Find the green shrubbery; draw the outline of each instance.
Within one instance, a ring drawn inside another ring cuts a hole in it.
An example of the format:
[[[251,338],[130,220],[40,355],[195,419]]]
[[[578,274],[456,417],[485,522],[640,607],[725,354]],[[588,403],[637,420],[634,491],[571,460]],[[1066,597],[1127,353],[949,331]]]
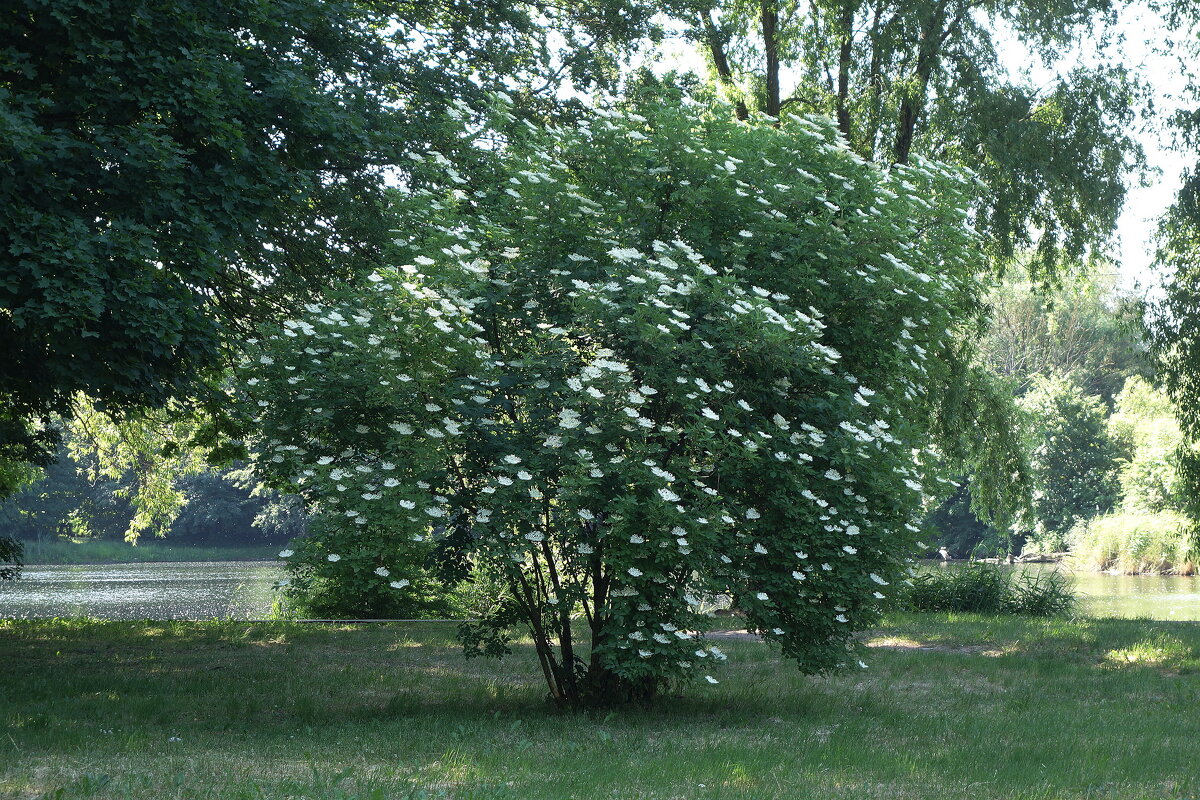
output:
[[[469,623],[493,615],[512,602],[506,585],[480,570],[474,569],[464,580],[449,586],[442,586],[438,592],[406,598],[394,591],[389,595],[377,592],[365,584],[353,581],[346,583],[314,575],[309,582],[297,582],[293,576],[278,583],[271,614],[273,618],[283,620],[327,619],[452,620]],[[295,576],[299,570],[290,570],[289,574]]]
[[[1128,511],[1095,518],[1077,525],[1070,535],[1074,560],[1091,569],[1117,571],[1125,574],[1154,573],[1194,574],[1198,559],[1195,535],[1191,522],[1181,513],[1165,510],[1160,512]]]
[[[23,552],[22,543],[12,538],[0,537],[0,580],[10,580],[19,577],[23,562]]]
[[[897,601],[902,609],[914,611],[1000,613],[1043,617],[1069,613],[1075,608],[1076,598],[1070,579],[1058,572],[1016,572],[988,564],[971,564],[960,568],[939,569],[917,574]]]
[[[918,528],[924,494],[943,467],[924,447],[949,433],[943,409],[947,387],[976,396],[948,357],[973,335],[979,310],[979,240],[966,224],[976,187],[969,178],[926,161],[882,172],[853,155],[829,120],[792,118],[776,126],[731,123],[728,109],[658,107],[657,98],[639,113],[604,113],[574,127],[523,131],[499,151],[461,144],[484,163],[469,188],[444,154],[412,153],[431,189],[402,207],[397,263],[263,331],[254,356],[238,374],[257,471],[268,485],[301,494],[316,520],[288,557],[293,594],[330,598],[340,609],[360,597],[368,610],[436,601],[474,570],[506,589],[506,599],[462,636],[469,653],[501,654],[517,624],[528,629],[553,698],[565,705],[652,697],[661,687],[695,678],[712,685],[723,654],[694,633],[707,624],[703,597],[734,595],[749,627],[774,642],[807,673],[846,667],[854,632],[873,625]]]

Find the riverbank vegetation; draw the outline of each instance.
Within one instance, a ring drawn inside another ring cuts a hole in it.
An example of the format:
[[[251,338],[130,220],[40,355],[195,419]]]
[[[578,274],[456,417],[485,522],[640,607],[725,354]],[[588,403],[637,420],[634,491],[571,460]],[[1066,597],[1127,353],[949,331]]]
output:
[[[1135,573],[1191,574],[1196,570],[1197,528],[1188,506],[1186,461],[1190,450],[1168,393],[1152,381],[1152,365],[1141,330],[1140,307],[1101,283],[1068,286],[1040,299],[1017,286],[1005,285],[993,297],[993,323],[980,349],[985,361],[1009,382],[1021,412],[1022,441],[1030,469],[1032,494],[1028,506],[1007,527],[991,526],[973,514],[971,478],[964,475],[960,488],[943,500],[925,521],[934,547],[955,558],[1055,555],[1077,568]]]
[[[23,560],[26,565],[112,564],[119,563],[164,562],[249,561],[275,560],[278,556],[278,546],[216,546],[190,545],[170,542],[143,541],[135,545],[120,541],[54,539],[47,541],[31,541],[23,543]]]
[[[1042,617],[1068,614],[1076,608],[1078,600],[1069,577],[1053,571],[1012,571],[992,564],[976,563],[961,568],[924,570],[917,573],[897,592],[896,607],[915,612],[952,612],[995,613]]]
[[[1200,557],[1196,550],[1193,523],[1179,512],[1165,510],[1157,512],[1129,512],[1106,515],[1079,523],[1071,532],[1071,555],[1074,562],[1087,568],[1129,574],[1195,574]]]
[[[890,615],[884,626],[862,633],[868,670],[826,677],[803,677],[766,643],[733,639],[719,643],[730,659],[719,670],[720,685],[694,685],[650,711],[634,706],[592,715],[563,715],[546,702],[529,640],[516,641],[512,661],[462,660],[450,626],[426,624],[327,627],[295,624],[58,621],[0,622],[0,644],[6,663],[0,687],[0,726],[6,732],[0,764],[0,796],[148,800],[303,796],[312,800],[392,799],[559,800],[611,797],[767,800],[802,797],[955,800],[1113,797],[1170,800],[1200,794],[1193,744],[1200,738],[1194,679],[1200,669],[1200,625],[1118,620],[1033,620],[971,615]]]

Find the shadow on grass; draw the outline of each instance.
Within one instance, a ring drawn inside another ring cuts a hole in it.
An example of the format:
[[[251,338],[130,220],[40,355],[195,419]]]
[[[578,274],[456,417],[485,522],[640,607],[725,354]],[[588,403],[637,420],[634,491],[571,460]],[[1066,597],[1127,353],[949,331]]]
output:
[[[669,690],[651,710],[633,706],[589,715],[564,712],[549,703],[531,645],[517,644],[504,660],[464,659],[448,625],[433,623],[319,627],[290,623],[85,622],[77,620],[0,623],[0,649],[6,653],[6,678],[0,685],[0,706],[12,709],[8,723],[27,732],[132,727],[146,723],[212,735],[254,729],[280,736],[293,726],[337,732],[418,721],[441,732],[508,718],[539,727],[551,720],[574,720],[586,726],[611,718],[652,730],[688,723],[749,730],[771,728],[781,718],[823,719],[831,715],[888,713],[895,694],[915,703],[942,703],[954,696],[985,713],[1023,682],[1076,669],[1077,679],[1090,673],[1181,675],[1200,671],[1200,625],[1113,620],[1027,620],[969,615],[906,615],[867,635],[895,649],[869,648],[870,671],[807,678],[761,641],[723,642],[731,659],[717,674],[722,682],[717,688],[702,684]]]
[[[630,707],[590,714],[561,713],[547,702],[531,647],[520,643],[505,661],[464,660],[445,625],[311,627],[289,623],[54,623],[0,624],[0,652],[12,657],[0,682],[0,722],[13,737],[12,768],[0,764],[0,789],[39,786],[62,797],[231,798],[243,797],[378,798],[763,798],[1092,797],[1083,788],[1110,781],[1117,797],[1180,797],[1194,771],[1194,743],[1200,736],[1194,686],[1164,677],[1162,666],[1196,659],[1200,626],[1101,620],[1052,621],[918,614],[893,620],[879,633],[943,650],[870,652],[870,669],[827,677],[805,677],[762,642],[731,641],[718,686],[699,685],[666,695],[653,709]],[[96,775],[113,775],[113,784],[99,788]],[[979,648],[1003,650],[989,658]]]
[[[164,723],[176,718],[190,727],[224,732],[236,725],[355,725],[400,717],[464,718],[498,714],[552,719],[570,715],[549,703],[532,646],[514,643],[512,654],[501,660],[464,659],[450,626],[428,623],[364,626],[307,626],[294,623],[54,621],[0,623],[0,647],[6,654],[8,677],[0,692],[29,711],[64,726],[122,724],[147,715]],[[651,712],[631,706],[620,713],[648,717],[720,716],[732,708],[746,719],[806,711],[820,696],[797,671],[787,668],[782,678],[777,654],[756,641],[728,644],[739,679],[720,686],[668,690]],[[784,694],[761,692],[764,684],[788,687]]]

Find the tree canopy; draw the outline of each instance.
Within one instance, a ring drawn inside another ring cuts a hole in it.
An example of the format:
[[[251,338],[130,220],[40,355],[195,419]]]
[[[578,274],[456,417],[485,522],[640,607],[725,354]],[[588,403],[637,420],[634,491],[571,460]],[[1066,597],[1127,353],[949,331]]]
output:
[[[57,447],[48,415],[65,412],[78,392],[109,410],[155,406],[200,392],[204,379],[228,364],[224,349],[259,323],[337,283],[379,267],[388,240],[386,171],[402,170],[407,146],[432,147],[445,121],[461,117],[464,102],[507,80],[545,74],[547,86],[568,78],[581,85],[613,79],[615,45],[636,41],[650,28],[648,11],[628,3],[569,3],[543,10],[532,4],[403,1],[392,3],[310,0],[203,2],[196,0],[16,1],[0,13],[0,460],[45,462]]]
[[[1140,316],[1142,306],[1099,281],[1069,283],[1050,293],[1038,293],[1028,283],[1005,281],[989,297],[989,328],[979,347],[981,362],[1013,382],[1016,394],[1026,394],[1039,377],[1068,376],[1087,394],[1099,395],[1110,408],[1130,376],[1149,377],[1152,372]]]
[[[1035,490],[1030,527],[1035,538],[1062,543],[1074,522],[1110,512],[1121,499],[1120,462],[1127,454],[1108,430],[1104,405],[1097,396],[1084,394],[1071,380],[1059,377],[1038,379],[1031,390],[1021,398],[1021,405],[1028,415],[1027,428]],[[1053,550],[1064,550],[1065,546],[1055,546]]]
[[[189,389],[218,364],[222,338],[274,311],[289,298],[376,263],[383,232],[369,213],[385,204],[378,169],[390,159],[383,132],[390,130],[392,61],[374,29],[376,15],[347,3],[54,2],[26,1],[6,5],[0,27],[0,126],[6,177],[0,184],[0,249],[5,263],[0,282],[0,393],[8,416],[35,420],[65,410],[77,391],[113,406],[156,405]]]
[[[854,151],[880,164],[906,163],[917,153],[974,169],[990,189],[979,201],[977,225],[985,234],[998,267],[1029,248],[1035,252],[1027,266],[1038,281],[1054,282],[1065,261],[1083,259],[1110,238],[1125,196],[1124,180],[1141,165],[1141,149],[1129,132],[1140,105],[1139,90],[1126,69],[1116,62],[1093,67],[1069,65],[1061,54],[1091,35],[1088,46],[1102,49],[1121,3],[1105,0],[1077,2],[946,0],[852,0],[725,2],[709,0],[683,16],[692,37],[708,55],[718,83],[737,103],[742,118],[754,107],[771,116],[792,112],[830,114]],[[1007,72],[1001,57],[1004,34],[1058,74],[1046,87]]]
[[[1183,98],[1189,105],[1180,111],[1173,120],[1177,146],[1195,160],[1195,165],[1184,173],[1182,185],[1173,203],[1160,223],[1156,265],[1168,276],[1164,283],[1164,297],[1148,309],[1151,348],[1159,374],[1174,404],[1179,424],[1187,440],[1179,448],[1177,455],[1181,499],[1188,515],[1193,521],[1200,520],[1200,402],[1200,230],[1200,86],[1193,81]],[[1179,36],[1176,43],[1193,62],[1200,52],[1196,35],[1200,28],[1200,13],[1193,3],[1167,3]],[[1200,545],[1200,525],[1193,529],[1194,541]]]

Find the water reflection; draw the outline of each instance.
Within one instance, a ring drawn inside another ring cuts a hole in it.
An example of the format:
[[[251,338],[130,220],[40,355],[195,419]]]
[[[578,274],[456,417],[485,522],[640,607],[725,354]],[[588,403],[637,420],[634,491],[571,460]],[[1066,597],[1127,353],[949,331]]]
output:
[[[159,619],[264,618],[270,611],[273,584],[282,577],[282,566],[272,562],[198,562],[194,563],[151,563],[104,565],[27,566],[20,581],[0,583],[0,618],[22,618],[68,616],[88,616],[109,619]]]
[[[282,565],[272,562],[206,562],[202,563],[158,563],[27,567],[21,581],[0,583],[0,618],[87,616],[109,619],[203,619],[220,618],[251,619],[267,617],[272,603],[272,585],[284,575]],[[1091,616],[1143,617],[1166,620],[1200,620],[1200,577],[1166,576],[1117,576],[1088,572],[1073,572],[1055,565],[1032,564],[1016,568],[1031,571],[1062,569],[1072,575],[1082,601],[1082,613]],[[953,564],[934,568],[956,568]]]
[[[1106,575],[1102,573],[1074,572],[1072,575],[1082,599],[1085,613],[1092,616],[1146,617],[1167,620],[1200,620],[1200,578],[1193,576]]]

